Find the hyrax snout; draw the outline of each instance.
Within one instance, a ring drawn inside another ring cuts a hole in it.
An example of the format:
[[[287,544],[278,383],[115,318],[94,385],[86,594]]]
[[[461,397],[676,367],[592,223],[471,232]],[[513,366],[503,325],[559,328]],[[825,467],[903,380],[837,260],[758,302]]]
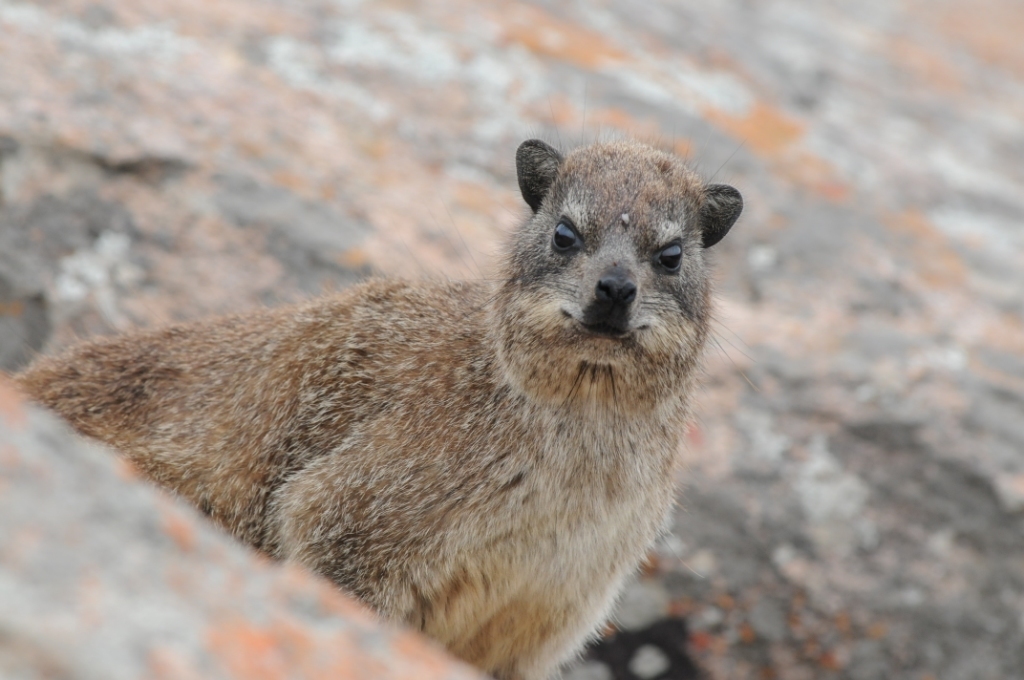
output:
[[[585,327],[598,334],[606,334],[615,336],[624,334],[630,330],[630,315],[632,304],[638,294],[635,280],[631,272],[621,265],[615,263],[602,272],[594,290],[592,300],[584,309],[582,322]]]
[[[520,146],[516,158],[520,189],[531,213],[509,239],[498,282],[373,281],[300,305],[202,321],[88,342],[55,357],[44,357],[16,379],[27,392],[65,417],[79,432],[104,441],[133,461],[146,476],[191,502],[234,535],[271,556],[304,564],[367,603],[384,618],[416,628],[501,680],[540,680],[548,677],[599,629],[623,584],[657,535],[674,501],[675,470],[711,314],[710,278],[704,251],[727,234],[743,205],[735,188],[704,183],[676,157],[637,143],[594,144],[564,155],[535,139]]]

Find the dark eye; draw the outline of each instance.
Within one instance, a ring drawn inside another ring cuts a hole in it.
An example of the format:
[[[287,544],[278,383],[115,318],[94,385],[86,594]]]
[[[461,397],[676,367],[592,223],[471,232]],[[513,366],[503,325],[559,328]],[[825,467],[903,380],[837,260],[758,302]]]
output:
[[[673,272],[679,269],[682,255],[682,250],[680,244],[672,244],[663,249],[658,256],[658,263],[665,269]]]
[[[562,251],[566,251],[571,249],[578,245],[580,240],[578,234],[569,222],[563,218],[556,227],[553,236],[552,242],[555,250]]]

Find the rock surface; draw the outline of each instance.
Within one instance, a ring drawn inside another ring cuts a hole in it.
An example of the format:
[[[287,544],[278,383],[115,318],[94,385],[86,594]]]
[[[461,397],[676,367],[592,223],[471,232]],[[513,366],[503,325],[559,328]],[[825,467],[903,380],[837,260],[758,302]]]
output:
[[[902,678],[946,680],[1018,677],[1024,665],[1024,168],[1024,12],[1014,0],[795,3],[790,0],[695,2],[508,3],[225,0],[55,0],[43,3],[0,1],[0,363],[16,369],[36,351],[55,351],[78,337],[292,300],[371,273],[488,277],[502,237],[525,212],[515,189],[513,149],[530,135],[563,144],[627,134],[655,140],[689,157],[705,174],[740,187],[748,210],[718,251],[720,314],[699,421],[690,431],[680,509],[670,534],[652,554],[640,579],[657,593],[645,615],[628,599],[622,629],[594,650],[592,665],[626,679],[635,650],[653,644],[669,660],[691,658],[714,678]],[[657,677],[691,677],[695,671],[679,661]]]
[[[9,383],[0,379],[0,580],[0,677],[13,680],[52,678],[122,680],[138,678],[197,679],[431,678],[469,680],[480,676],[408,632],[385,630],[368,611],[304,569],[269,563],[208,524],[199,513],[141,481],[130,465],[106,450],[83,441],[55,417],[21,401]]]

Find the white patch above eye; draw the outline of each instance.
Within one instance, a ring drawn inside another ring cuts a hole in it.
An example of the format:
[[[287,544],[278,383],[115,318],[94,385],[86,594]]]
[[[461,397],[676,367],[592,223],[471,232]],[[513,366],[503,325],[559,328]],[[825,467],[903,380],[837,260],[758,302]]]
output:
[[[624,212],[621,216],[621,221],[624,227],[629,225],[629,214]]]
[[[579,229],[586,223],[589,212],[588,208],[588,204],[584,197],[570,194],[563,203],[561,207],[562,214],[574,221]]]
[[[676,222],[670,221],[664,221],[659,224],[657,228],[658,241],[661,243],[667,243],[682,236],[684,231],[682,225]]]

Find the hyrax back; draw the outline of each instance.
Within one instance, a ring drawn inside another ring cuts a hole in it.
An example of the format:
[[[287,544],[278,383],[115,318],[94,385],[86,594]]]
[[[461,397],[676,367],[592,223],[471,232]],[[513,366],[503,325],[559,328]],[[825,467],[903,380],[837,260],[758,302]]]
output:
[[[188,499],[241,539],[274,556],[302,562],[364,600],[387,618],[421,629],[459,656],[502,679],[543,679],[578,649],[606,616],[619,589],[656,535],[673,501],[673,471],[709,321],[709,280],[703,250],[723,237],[741,212],[741,198],[732,187],[704,184],[674,157],[636,143],[598,144],[562,156],[543,142],[529,141],[517,153],[520,188],[533,213],[510,239],[501,283],[413,283],[377,280],[299,306],[211,320],[88,343],[55,358],[45,358],[18,378],[24,389],[65,416],[79,431],[118,448],[154,480]]]

